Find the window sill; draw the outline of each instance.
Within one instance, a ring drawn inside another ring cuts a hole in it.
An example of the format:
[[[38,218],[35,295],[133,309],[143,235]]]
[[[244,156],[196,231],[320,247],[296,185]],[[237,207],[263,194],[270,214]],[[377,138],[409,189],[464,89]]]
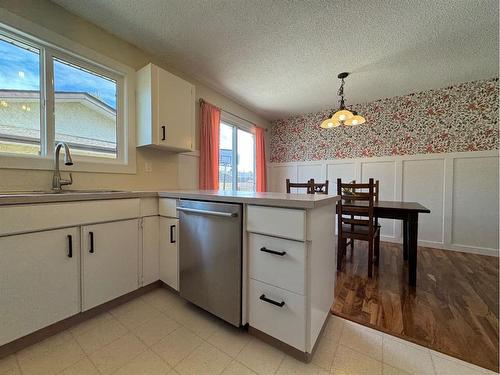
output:
[[[71,166],[65,166],[61,155],[60,166],[61,171],[72,172],[114,173],[129,174],[136,174],[136,165],[135,160],[131,161],[127,164],[124,164],[117,161],[114,162],[102,160],[79,160],[75,157],[73,157],[74,164]],[[10,156],[0,155],[0,169],[12,169],[35,170],[54,170],[54,161],[52,158],[48,158],[24,156]]]

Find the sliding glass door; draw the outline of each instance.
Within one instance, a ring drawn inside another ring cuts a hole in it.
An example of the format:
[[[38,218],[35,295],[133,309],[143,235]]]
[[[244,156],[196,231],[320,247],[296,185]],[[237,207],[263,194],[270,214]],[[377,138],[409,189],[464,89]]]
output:
[[[228,191],[232,190],[247,191],[255,191],[255,138],[253,133],[221,121],[220,130],[219,163],[219,189]]]

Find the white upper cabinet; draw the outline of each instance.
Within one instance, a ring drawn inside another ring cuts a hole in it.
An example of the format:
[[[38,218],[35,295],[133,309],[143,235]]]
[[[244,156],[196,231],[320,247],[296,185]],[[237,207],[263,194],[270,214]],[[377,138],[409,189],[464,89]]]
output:
[[[192,84],[152,64],[149,64],[137,72],[137,91],[136,95],[137,107],[137,146],[151,146],[178,152],[192,151],[194,146],[195,114],[195,88]]]

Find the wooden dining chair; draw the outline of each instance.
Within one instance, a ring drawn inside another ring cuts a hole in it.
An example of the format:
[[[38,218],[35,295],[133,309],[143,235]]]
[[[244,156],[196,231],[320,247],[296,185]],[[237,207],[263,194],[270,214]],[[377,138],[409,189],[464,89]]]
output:
[[[314,194],[314,179],[310,180],[305,183],[296,183],[290,182],[290,179],[286,179],[286,191],[289,195],[291,192],[291,188],[302,189],[306,189],[307,194]]]
[[[368,241],[368,277],[372,278],[373,270],[374,251],[376,256],[376,261],[378,264],[380,228],[376,223],[373,212],[373,208],[375,200],[375,184],[372,178],[367,183],[342,183],[341,179],[337,179],[337,193],[340,197],[337,207],[338,242],[337,257],[337,269],[341,271],[342,260],[346,254],[347,240],[350,239],[352,245],[354,240]],[[357,201],[366,202],[361,205],[349,205],[349,202],[359,202]]]

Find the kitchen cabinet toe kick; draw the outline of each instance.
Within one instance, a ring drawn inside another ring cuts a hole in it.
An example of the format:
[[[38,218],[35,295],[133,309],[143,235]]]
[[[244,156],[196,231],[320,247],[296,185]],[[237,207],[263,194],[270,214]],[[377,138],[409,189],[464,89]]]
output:
[[[282,351],[288,355],[296,359],[305,363],[310,363],[316,351],[319,344],[320,340],[317,340],[315,344],[312,348],[311,352],[302,351],[272,336],[260,330],[249,325],[248,328],[248,333],[253,336],[270,345]],[[322,337],[324,331],[329,321],[330,316],[329,314],[323,325],[320,332],[319,337]]]

